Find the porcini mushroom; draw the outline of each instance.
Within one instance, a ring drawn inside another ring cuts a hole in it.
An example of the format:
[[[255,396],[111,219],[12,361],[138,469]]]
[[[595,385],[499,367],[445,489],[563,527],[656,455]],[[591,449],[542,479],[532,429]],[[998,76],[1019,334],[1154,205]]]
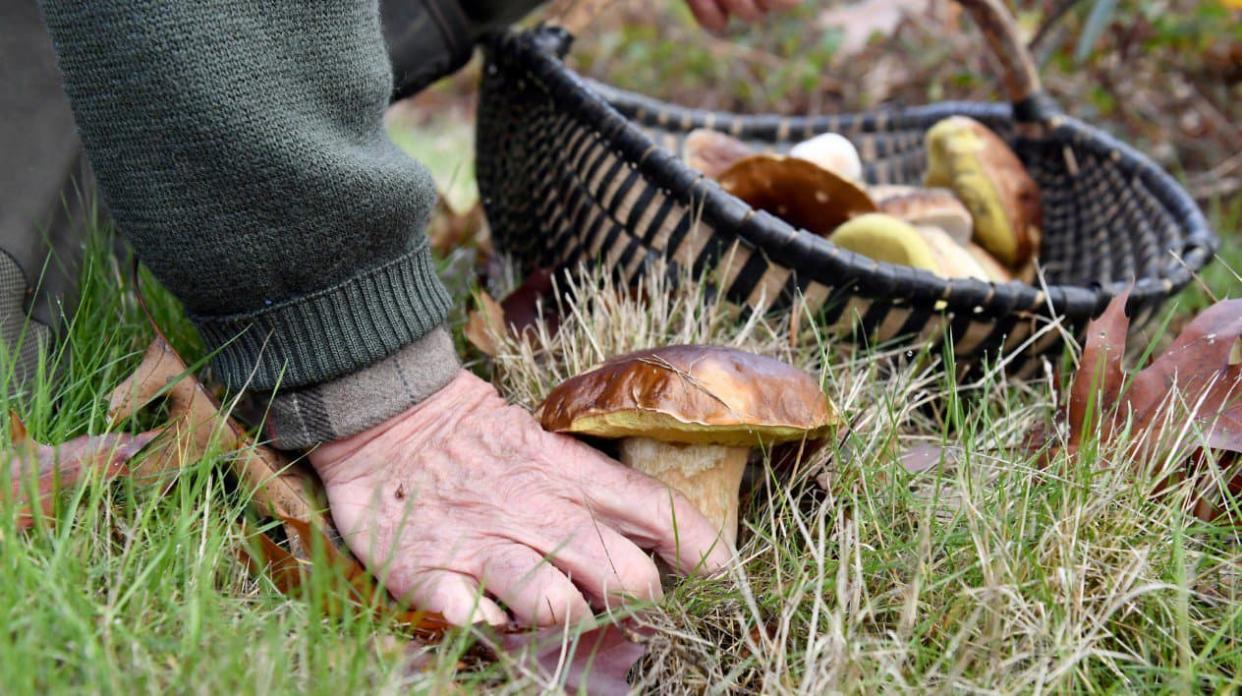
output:
[[[1042,213],[1038,186],[1026,171],[1019,158],[1002,139],[982,124],[968,117],[954,116],[938,122],[925,135],[928,165],[924,181],[925,185],[950,187],[971,211],[974,227],[974,241],[1011,269],[1022,268],[1037,252],[1041,237]]]
[[[876,211],[875,204],[865,190],[855,182],[803,159],[764,154],[758,154],[738,161],[717,177],[723,189],[755,208],[765,210],[793,225],[826,237],[839,225],[856,215]]]
[[[739,486],[749,453],[754,447],[804,439],[820,440],[837,421],[835,410],[815,379],[803,371],[774,359],[720,346],[677,345],[632,353],[608,360],[595,369],[565,381],[550,393],[537,413],[545,430],[620,440],[620,461],[677,489],[720,529],[721,538],[732,547],[736,541]]]
[[[928,225],[940,228],[960,244],[967,244],[972,237],[973,221],[970,212],[951,190],[940,188],[927,188],[908,186],[886,185],[870,187],[868,191],[876,203],[879,211],[906,221],[913,225]]]
[[[818,135],[795,145],[789,152],[790,157],[806,160],[849,180],[862,181],[863,167],[858,151],[850,141],[840,134],[830,132]]]
[[[973,278],[988,280],[987,273],[965,247],[960,245],[941,229],[928,226],[915,227],[904,221],[883,213],[873,213],[856,217],[841,226],[829,237],[829,241],[838,246],[879,261],[922,269],[945,278]]]

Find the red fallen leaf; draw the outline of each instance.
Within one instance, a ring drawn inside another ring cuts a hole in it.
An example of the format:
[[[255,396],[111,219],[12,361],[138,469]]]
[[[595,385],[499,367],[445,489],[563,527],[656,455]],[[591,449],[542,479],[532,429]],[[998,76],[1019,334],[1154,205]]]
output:
[[[558,627],[546,628],[535,631],[498,633],[492,641],[495,653],[514,659],[522,669],[539,674],[548,679],[558,677],[567,693],[583,692],[592,696],[624,696],[632,691],[626,677],[633,666],[646,652],[646,645],[633,639],[647,635],[650,631],[623,621],[620,625],[609,623],[576,635]]]
[[[1109,413],[1121,394],[1124,378],[1122,363],[1125,352],[1129,320],[1125,313],[1125,305],[1130,293],[1128,289],[1112,300],[1102,315],[1089,323],[1086,331],[1087,339],[1070,392],[1069,422],[1075,424],[1071,434],[1070,445],[1075,448],[1080,444],[1082,434],[1088,426],[1088,410],[1090,407],[1092,422],[1102,424],[1106,421],[1099,415]]]
[[[527,277],[522,284],[500,302],[509,330],[519,335],[536,324],[541,318],[540,311],[541,301],[551,296],[555,290],[553,281],[555,273],[552,269],[535,269]],[[555,307],[543,306],[543,319],[548,325],[550,331],[554,334],[559,324],[559,319],[554,311]]]
[[[1159,439],[1154,432],[1174,391],[1182,403],[1195,410],[1194,419],[1203,427],[1207,446],[1242,452],[1242,366],[1235,360],[1242,335],[1242,299],[1218,302],[1192,320],[1166,352],[1135,377],[1123,400],[1133,415],[1135,432],[1152,436],[1149,447],[1155,447]]]
[[[1083,359],[1073,381],[1069,408],[1070,452],[1076,451],[1086,434],[1098,423],[1099,442],[1108,443],[1128,424],[1136,458],[1144,462],[1162,455],[1172,446],[1172,439],[1183,432],[1202,434],[1201,442],[1191,443],[1197,453],[1189,457],[1186,470],[1190,476],[1202,469],[1203,448],[1242,453],[1242,300],[1222,301],[1207,309],[1189,323],[1171,346],[1136,376],[1122,393],[1125,374],[1121,366],[1127,324],[1123,311],[1126,295],[1115,298],[1100,319],[1090,324]],[[1210,520],[1219,513],[1209,501],[1196,501],[1195,513]],[[1087,418],[1087,404],[1093,393],[1098,394],[1096,411],[1100,418]],[[1242,484],[1236,477],[1228,486],[1232,491]],[[1186,432],[1187,418],[1194,429]],[[1223,461],[1232,461],[1231,457],[1219,457]]]
[[[502,326],[513,336],[520,336],[542,319],[552,334],[559,328],[559,320],[552,307],[540,305],[542,300],[551,296],[554,291],[554,271],[547,269],[538,269],[528,275],[523,284],[498,303],[486,291],[476,294],[476,309],[469,313],[463,332],[468,341],[486,355],[493,358],[499,353],[499,346],[496,339]]]
[[[58,445],[50,445],[38,442],[29,437],[24,425],[14,413],[10,413],[12,444],[8,461],[12,501],[24,506],[17,519],[17,527],[24,530],[32,526],[34,521],[33,507],[37,507],[45,514],[51,514],[56,493],[96,471],[107,480],[128,472],[128,462],[158,435],[159,431],[149,431],[135,435],[120,433],[95,436],[83,436]],[[33,492],[36,499],[29,503],[27,494]]]

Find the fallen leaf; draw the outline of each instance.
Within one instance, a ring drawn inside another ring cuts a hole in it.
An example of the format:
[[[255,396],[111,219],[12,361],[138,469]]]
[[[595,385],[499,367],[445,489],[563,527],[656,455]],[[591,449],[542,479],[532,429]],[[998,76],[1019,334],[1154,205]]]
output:
[[[478,242],[483,233],[485,221],[481,202],[477,201],[463,214],[455,210],[444,195],[438,195],[435,209],[426,231],[431,249],[442,256],[454,250]]]
[[[322,527],[300,519],[280,518],[280,523],[298,539],[293,548],[305,549],[305,555],[295,555],[265,534],[251,532],[246,536],[253,540],[252,547],[239,549],[239,554],[253,574],[266,574],[282,594],[296,596],[308,587],[325,588],[323,612],[328,616],[341,617],[347,603],[364,611],[393,612],[395,622],[416,635],[428,639],[439,638],[450,626],[440,614],[407,609],[396,606],[386,592],[366,569],[344,546],[341,540]]]
[[[630,669],[646,652],[646,644],[635,640],[649,631],[625,621],[619,624],[608,623],[577,635],[566,633],[566,629],[558,627],[529,631],[499,633],[492,641],[498,655],[514,660],[522,670],[538,673],[546,679],[557,677],[567,693],[584,693],[594,696],[624,696],[632,691],[627,679]]]
[[[1168,350],[1135,377],[1123,398],[1133,419],[1135,433],[1149,436],[1148,447],[1158,447],[1163,440],[1156,431],[1172,398],[1193,412],[1193,417],[1204,433],[1206,446],[1242,453],[1242,365],[1230,363],[1242,334],[1242,299],[1218,302],[1200,314],[1186,326]]]
[[[1120,395],[1125,375],[1122,364],[1125,352],[1129,320],[1125,313],[1125,306],[1130,293],[1128,289],[1112,300],[1100,317],[1091,321],[1086,330],[1087,338],[1070,391],[1069,419],[1075,426],[1071,432],[1070,445],[1075,448],[1080,444],[1084,431],[1093,424],[1110,423],[1108,436],[1111,436],[1111,420],[1102,419],[1101,414],[1110,414]]]
[[[1087,435],[1095,433],[1102,444],[1109,444],[1128,427],[1133,457],[1140,462],[1154,461],[1167,454],[1183,435],[1202,438],[1188,443],[1192,449],[1186,465],[1189,475],[1195,475],[1206,460],[1202,450],[1242,453],[1242,360],[1237,359],[1242,338],[1242,299],[1218,302],[1191,321],[1168,349],[1132,378],[1127,388],[1122,364],[1128,324],[1124,311],[1127,293],[1114,299],[1101,317],[1089,325],[1082,359],[1072,382],[1068,417],[1070,433],[1069,452],[1076,452]],[[1197,500],[1194,511],[1205,519],[1213,519],[1219,512],[1209,501]],[[1230,491],[1242,488],[1242,477],[1235,477],[1229,484]]]
[[[550,333],[555,333],[559,325],[559,318],[542,302],[554,293],[554,271],[547,269],[537,269],[530,273],[521,285],[498,303],[484,290],[476,294],[476,309],[469,313],[463,332],[468,341],[486,355],[493,358],[499,353],[501,336],[506,332],[515,337],[519,337],[542,321]]]
[[[935,469],[939,466],[942,459],[947,465],[956,462],[956,452],[951,448],[920,441],[904,451],[900,456],[901,465],[910,473],[919,473]]]
[[[335,603],[327,609],[338,616],[345,601],[387,610],[393,608],[384,590],[343,545],[328,520],[318,479],[271,448],[255,443],[240,424],[220,410],[220,406],[162,335],[157,335],[135,372],[115,389],[110,398],[109,417],[114,423],[128,417],[164,398],[170,417],[163,430],[170,434],[171,443],[153,457],[161,469],[174,469],[204,456],[212,446],[233,454],[228,461],[257,514],[280,521],[288,548],[260,533],[254,548],[239,551],[254,572],[267,572],[279,590],[290,595],[300,590],[312,573],[324,575],[340,593],[329,593]],[[441,631],[443,620],[407,611],[397,619],[419,632]],[[317,552],[326,565],[314,564]]]
[[[221,413],[215,400],[162,335],[156,335],[135,372],[116,387],[110,396],[108,412],[111,423],[117,423],[152,405],[161,397],[168,404],[169,420],[164,429],[170,433],[172,442],[146,461],[145,465],[160,470],[170,470],[201,458],[214,446],[221,451],[234,452],[229,464],[250,493],[261,514],[275,518],[290,518],[310,521],[321,516],[309,504],[289,461],[271,448],[256,445],[239,423]]]
[[[149,431],[135,435],[120,433],[79,437],[58,445],[49,445],[33,440],[15,413],[10,413],[10,429],[12,445],[8,452],[9,479],[11,488],[10,501],[21,506],[17,520],[17,528],[23,530],[32,527],[35,517],[32,509],[37,508],[45,515],[50,515],[58,492],[93,474],[108,480],[130,472],[128,465],[133,456],[145,447],[158,435],[159,431]]]
[[[489,357],[496,357],[500,351],[500,337],[504,333],[505,316],[503,308],[485,291],[479,291],[475,296],[475,309],[469,312],[463,331],[464,336],[470,344]]]
[[[531,272],[520,286],[502,300],[500,304],[504,312],[504,317],[510,331],[519,336],[542,320],[547,325],[550,332],[554,334],[559,325],[559,318],[550,306],[545,306],[544,300],[550,298],[555,291],[554,270],[538,268]]]

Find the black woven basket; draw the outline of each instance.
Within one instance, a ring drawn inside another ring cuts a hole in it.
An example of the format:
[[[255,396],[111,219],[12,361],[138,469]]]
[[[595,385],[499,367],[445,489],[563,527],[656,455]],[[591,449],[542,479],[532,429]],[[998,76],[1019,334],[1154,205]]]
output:
[[[550,27],[492,36],[485,43],[486,58],[477,129],[477,180],[496,244],[527,266],[558,268],[598,261],[631,281],[663,259],[697,273],[715,267],[719,284],[733,301],[752,306],[785,307],[801,295],[830,325],[872,342],[905,337],[940,342],[949,333],[960,364],[989,353],[1022,353],[1013,366],[1019,376],[1038,367],[1038,357],[1060,350],[1063,333],[1077,335],[1116,293],[1133,283],[1129,309],[1137,328],[1210,260],[1219,242],[1189,195],[1148,158],[1100,130],[1065,115],[1042,93],[1033,64],[1007,12],[997,0],[960,0],[982,28],[1013,104],[955,102],[858,114],[803,117],[743,116],[682,108],[582,79],[561,62],[572,41],[565,31]],[[940,278],[924,271],[871,261],[739,201],[678,159],[681,141],[694,128],[712,128],[778,152],[826,130],[844,134],[859,148],[869,183],[919,183],[925,169],[924,133],[939,120],[957,113],[973,117],[1007,138],[1041,188],[1044,211],[1041,286]]]

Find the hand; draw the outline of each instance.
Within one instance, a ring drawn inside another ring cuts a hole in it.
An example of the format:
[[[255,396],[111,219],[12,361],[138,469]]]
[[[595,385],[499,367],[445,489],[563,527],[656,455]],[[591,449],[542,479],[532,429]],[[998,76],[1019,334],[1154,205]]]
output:
[[[712,572],[724,566],[732,556],[711,525],[689,502],[657,481],[625,467],[574,439],[545,432],[525,410],[506,404],[491,385],[463,370],[452,382],[424,402],[363,433],[318,447],[309,457],[325,485],[333,519],[353,552],[388,585],[389,592],[420,609],[439,611],[452,623],[506,623],[507,615],[489,595],[503,602],[519,621],[533,625],[575,622],[591,614],[588,600],[598,606],[626,598],[651,599],[661,595],[659,571],[642,548],[650,548],[682,572]]]
[[[800,0],[686,0],[691,11],[700,25],[710,31],[721,31],[726,27],[731,14],[737,16],[744,21],[751,23],[759,22],[769,11],[789,9],[799,4]]]

